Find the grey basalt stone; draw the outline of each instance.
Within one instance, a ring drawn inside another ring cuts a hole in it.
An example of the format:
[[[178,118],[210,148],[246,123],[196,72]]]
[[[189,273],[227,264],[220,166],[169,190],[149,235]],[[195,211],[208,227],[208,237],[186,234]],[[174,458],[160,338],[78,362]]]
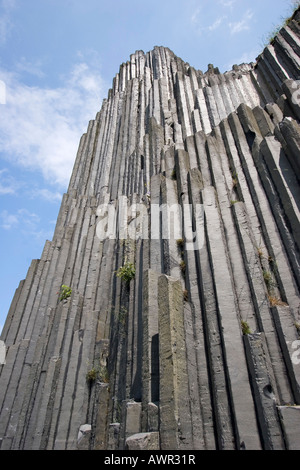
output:
[[[254,63],[237,65],[223,74],[212,64],[204,74],[193,68],[167,48],[157,46],[150,52],[136,51],[119,69],[97,115],[88,124],[86,133],[81,138],[68,189],[63,197],[53,238],[46,242],[40,259],[32,261],[25,279],[17,287],[1,336],[6,352],[5,363],[0,364],[0,449],[69,450],[222,450],[299,449],[299,373],[295,353],[299,338],[300,273],[299,268],[299,203],[300,137],[298,92],[299,42],[299,10]],[[115,215],[109,236],[99,237],[99,230],[108,210]],[[129,282],[115,275],[128,261],[135,267]],[[73,291],[70,297],[60,301],[58,293],[63,283]],[[143,226],[136,237],[131,237],[140,222]],[[129,213],[122,213],[124,200]],[[137,208],[143,205],[143,218]]]
[[[148,450],[146,451],[153,450],[158,450],[160,449],[159,440],[159,433],[157,432],[149,432],[147,433],[138,433],[131,436],[126,439],[126,449],[130,451],[139,450]]]

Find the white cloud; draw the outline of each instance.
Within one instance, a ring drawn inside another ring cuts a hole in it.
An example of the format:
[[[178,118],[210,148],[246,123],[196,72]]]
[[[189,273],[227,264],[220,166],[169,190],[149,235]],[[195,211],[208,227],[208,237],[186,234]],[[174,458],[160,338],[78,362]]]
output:
[[[235,2],[236,4],[236,0],[219,0],[219,3],[223,6],[227,8],[231,8],[234,4]]]
[[[13,214],[9,214],[7,210],[3,210],[0,215],[1,219],[1,227],[7,230],[11,229],[11,228],[16,226],[19,224],[19,220],[17,216]]]
[[[243,18],[239,21],[231,23],[229,23],[229,26],[231,34],[235,34],[240,32],[246,30],[250,29],[250,22],[253,16],[253,12],[249,9],[248,9],[243,16]]]
[[[68,183],[75,159],[80,138],[87,128],[89,120],[94,118],[101,106],[103,82],[98,69],[81,60],[77,63],[65,78],[62,86],[55,89],[48,88],[30,87],[19,81],[17,77],[2,70],[0,77],[6,84],[6,104],[2,106],[0,117],[0,150],[14,162],[41,173],[47,181],[65,187]]]
[[[4,44],[6,41],[12,30],[13,26],[13,24],[11,18],[11,14],[14,9],[16,5],[16,1],[14,0],[2,0],[0,4],[0,44]]]
[[[260,48],[255,48],[257,49],[253,49],[250,51],[245,52],[240,56],[235,58],[230,61],[225,65],[224,66],[226,70],[230,70],[234,64],[235,64],[239,65],[244,63],[248,64],[255,61],[260,52]]]
[[[24,57],[22,57],[16,65],[16,67],[17,71],[21,72],[25,72],[29,74],[37,77],[40,78],[44,77],[45,75],[42,69],[42,63],[40,60],[33,62],[29,61]]]
[[[202,8],[198,7],[194,12],[192,16],[191,17],[191,23],[193,28],[195,28],[196,32],[199,34],[206,32],[209,32],[214,31],[220,27],[224,22],[227,17],[226,15],[221,16],[215,19],[209,26],[205,26],[201,24],[201,14]],[[205,17],[205,13],[203,13],[203,18],[205,21],[206,15]]]
[[[0,195],[15,194],[18,187],[18,185],[14,178],[10,176],[8,170],[4,168],[0,170]]]
[[[222,16],[222,17],[217,18],[212,25],[211,24],[208,28],[209,31],[213,31],[217,29],[219,27],[220,27],[223,22],[227,17],[226,16]]]
[[[199,22],[199,16],[201,11],[201,7],[198,7],[193,13],[191,17],[191,22],[192,24],[197,26]]]
[[[26,208],[22,208],[13,213],[9,213],[8,210],[4,210],[0,213],[1,225],[2,229],[8,230],[17,228],[25,232],[33,234],[35,233],[40,223],[40,219],[38,215],[25,209]]]
[[[17,213],[19,217],[20,222],[25,226],[29,228],[35,228],[36,226],[40,221],[40,219],[38,215],[29,211],[27,209],[21,208],[23,209],[19,209]]]
[[[62,194],[60,192],[56,191],[50,191],[49,189],[45,188],[41,189],[36,189],[32,190],[30,194],[32,198],[34,198],[38,197],[43,199],[49,202],[61,202],[62,198]]]

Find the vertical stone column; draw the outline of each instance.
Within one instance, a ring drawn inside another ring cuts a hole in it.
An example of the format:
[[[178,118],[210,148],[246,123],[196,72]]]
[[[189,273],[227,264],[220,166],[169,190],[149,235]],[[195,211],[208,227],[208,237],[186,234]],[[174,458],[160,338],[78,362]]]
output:
[[[159,373],[158,369],[159,365],[158,324],[158,282],[159,274],[151,270],[144,271],[143,288],[143,364],[142,371],[143,395],[142,431],[158,431],[158,412],[159,390]]]
[[[180,449],[184,448],[189,449],[193,448],[190,409],[190,403],[188,385],[186,352],[185,343],[185,334],[183,312],[183,299],[181,282],[165,275],[159,276],[158,295],[158,299],[159,315],[158,319],[159,331],[159,353],[160,375],[160,426],[161,448],[163,450]]]

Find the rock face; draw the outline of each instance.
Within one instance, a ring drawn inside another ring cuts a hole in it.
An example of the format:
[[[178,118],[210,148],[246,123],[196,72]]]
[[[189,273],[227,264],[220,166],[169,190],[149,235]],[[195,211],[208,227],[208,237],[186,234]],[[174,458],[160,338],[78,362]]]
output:
[[[299,16],[298,11],[253,64],[242,64],[223,74],[210,65],[206,74],[196,70],[163,47],[156,47],[150,52],[137,51],[120,69],[99,112],[82,137],[68,190],[63,199],[53,239],[46,242],[41,258],[32,262],[26,278],[16,290],[1,337],[6,347],[5,364],[0,365],[0,449],[183,449],[300,449],[300,370],[299,169],[300,165]],[[61,299],[57,293],[63,284],[72,290]],[[127,281],[118,270],[121,267],[127,268]]]

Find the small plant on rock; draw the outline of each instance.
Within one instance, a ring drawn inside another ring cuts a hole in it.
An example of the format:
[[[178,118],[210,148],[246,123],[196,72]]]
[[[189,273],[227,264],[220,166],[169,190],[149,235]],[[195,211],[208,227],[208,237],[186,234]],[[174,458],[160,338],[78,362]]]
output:
[[[184,245],[184,240],[185,239],[181,238],[176,240],[176,245],[177,243],[178,248],[183,249]]]
[[[261,247],[257,247],[257,252],[260,260],[263,259],[264,255],[263,249]]]
[[[109,383],[109,375],[108,370],[106,366],[100,366],[99,371],[99,379],[101,383]]]
[[[60,301],[65,300],[71,296],[72,290],[71,288],[65,285],[62,285],[61,288],[60,293],[60,297],[59,299]]]
[[[249,326],[247,322],[243,320],[241,322],[242,331],[243,335],[246,335],[251,334],[251,331]]]
[[[237,173],[238,172],[234,171],[232,173],[232,187],[235,188],[238,184],[238,178]]]
[[[269,295],[268,294],[268,299],[271,307],[278,306],[287,306],[287,303],[283,302],[282,300],[275,296]]]
[[[263,276],[268,292],[270,292],[274,286],[274,282],[273,279],[272,274],[271,272],[267,270],[263,270]]]
[[[185,273],[186,269],[186,265],[185,261],[182,260],[180,263],[180,268],[183,274]]]
[[[97,377],[98,373],[97,369],[95,368],[90,369],[87,373],[86,376],[86,378],[87,382],[91,383],[95,381]]]
[[[108,371],[106,366],[101,366],[97,367],[94,367],[87,372],[86,377],[87,382],[91,384],[95,382],[98,378],[101,384],[102,383],[109,383],[109,376]]]
[[[131,281],[135,276],[135,268],[133,264],[129,262],[126,262],[123,266],[119,268],[116,272],[117,277],[119,277],[124,281],[127,283]]]

